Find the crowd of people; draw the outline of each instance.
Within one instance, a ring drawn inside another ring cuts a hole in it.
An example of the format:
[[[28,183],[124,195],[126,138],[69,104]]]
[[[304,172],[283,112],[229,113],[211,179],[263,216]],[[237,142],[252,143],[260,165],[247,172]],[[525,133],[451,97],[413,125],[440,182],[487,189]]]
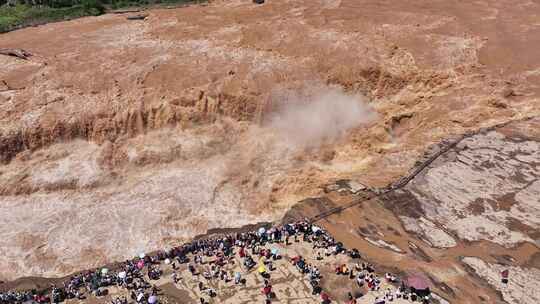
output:
[[[180,264],[187,264],[187,268],[193,277],[202,278],[206,281],[217,280],[236,285],[246,285],[246,280],[240,272],[231,273],[226,269],[226,265],[234,264],[237,256],[241,261],[242,267],[247,271],[255,270],[263,279],[261,290],[266,303],[270,303],[275,297],[270,278],[276,262],[283,259],[278,250],[266,248],[268,244],[278,243],[284,247],[296,242],[308,242],[314,251],[316,260],[322,260],[330,256],[343,254],[357,260],[361,255],[357,249],[348,250],[322,229],[306,221],[302,221],[273,227],[269,229],[261,228],[256,231],[232,234],[193,241],[177,247],[147,255],[143,254],[119,264],[113,269],[104,268],[87,271],[72,276],[59,286],[54,285],[45,290],[9,291],[0,293],[0,304],[12,304],[28,302],[41,303],[60,303],[68,299],[76,299],[83,300],[89,296],[100,297],[108,295],[109,288],[114,286],[127,290],[128,296],[114,297],[111,304],[125,304],[129,303],[146,304],[159,303],[160,291],[152,282],[160,279],[163,274],[161,267],[164,263],[172,268],[171,278],[174,283],[178,283],[182,278],[177,271]],[[396,299],[427,302],[428,295],[419,296],[415,291],[405,286],[394,274],[386,273],[384,279],[379,278],[372,265],[365,263],[350,265],[344,264],[336,266],[335,274],[348,277],[356,282],[359,288],[367,287],[369,291],[380,291],[382,280],[399,287],[392,289],[388,288],[381,297],[375,299],[376,304],[391,302]],[[289,262],[309,281],[312,291],[312,295],[320,297],[322,303],[333,303],[330,295],[324,291],[321,285],[321,273],[317,266],[310,263],[303,256],[293,256]],[[207,303],[218,295],[218,291],[204,284],[203,280],[198,280],[198,286],[201,296],[199,300],[201,304]],[[349,292],[347,303],[354,304],[362,294]]]

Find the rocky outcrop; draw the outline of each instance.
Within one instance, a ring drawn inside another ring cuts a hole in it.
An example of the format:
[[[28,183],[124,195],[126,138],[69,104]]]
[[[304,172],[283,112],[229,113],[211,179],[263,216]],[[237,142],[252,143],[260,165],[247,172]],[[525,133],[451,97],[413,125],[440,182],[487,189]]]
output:
[[[539,125],[539,118],[534,118],[483,130],[477,134],[469,134],[447,144],[439,147],[408,175],[390,187],[402,189],[387,194],[383,199],[387,207],[399,216],[408,231],[419,234],[426,242],[435,247],[452,247],[456,245],[455,236],[469,241],[488,240],[510,247],[524,241],[538,243],[540,232],[540,210],[537,205],[538,181],[540,175],[537,166],[540,161],[538,138],[534,135],[522,131]]]
[[[481,259],[473,257],[463,257],[462,262],[472,269],[474,273],[486,281],[498,291],[502,294],[506,303],[515,304],[521,303],[528,304],[538,303],[540,300],[540,283],[538,279],[540,276],[540,270],[533,268],[526,268],[497,264],[487,263]],[[509,272],[508,282],[503,284],[501,274],[504,270]]]

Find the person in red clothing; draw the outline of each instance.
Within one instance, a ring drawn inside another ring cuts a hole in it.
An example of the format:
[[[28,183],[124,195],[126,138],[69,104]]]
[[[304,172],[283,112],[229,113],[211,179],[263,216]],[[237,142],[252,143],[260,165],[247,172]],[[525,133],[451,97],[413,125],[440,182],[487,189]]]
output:
[[[244,258],[246,254],[245,252],[245,248],[243,247],[241,247],[239,251],[239,256],[242,258]]]
[[[328,294],[324,292],[321,292],[320,297],[321,295],[322,304],[327,304],[331,303],[331,302],[330,298]]]
[[[271,298],[272,290],[272,286],[270,284],[266,284],[266,285],[262,290],[263,294],[265,295],[267,299],[270,299]]]
[[[267,301],[268,300],[272,298],[272,286],[268,280],[264,280],[264,286],[262,290],[262,292],[266,297]]]
[[[508,282],[509,275],[509,271],[510,270],[506,269],[501,272],[501,282],[505,284],[509,283]]]

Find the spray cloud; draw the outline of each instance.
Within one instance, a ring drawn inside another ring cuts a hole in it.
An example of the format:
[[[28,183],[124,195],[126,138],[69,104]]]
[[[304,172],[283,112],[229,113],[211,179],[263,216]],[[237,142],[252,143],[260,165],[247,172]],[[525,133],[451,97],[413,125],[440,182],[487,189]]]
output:
[[[324,142],[336,140],[352,129],[368,123],[372,121],[376,118],[376,114],[364,101],[364,97],[357,95],[352,95],[345,93],[342,89],[325,87],[324,89],[318,89],[306,96],[300,96],[297,94],[292,94],[284,98],[284,105],[272,116],[267,127],[275,131],[279,138],[294,148],[312,147],[317,146]]]

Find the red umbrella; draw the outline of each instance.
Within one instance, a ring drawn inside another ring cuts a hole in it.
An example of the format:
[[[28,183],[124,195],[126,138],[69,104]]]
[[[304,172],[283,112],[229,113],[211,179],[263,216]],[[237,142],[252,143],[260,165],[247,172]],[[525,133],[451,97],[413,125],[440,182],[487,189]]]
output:
[[[502,270],[501,275],[502,277],[507,279],[509,275],[509,270],[507,269],[503,271]]]
[[[424,277],[420,275],[412,275],[408,276],[406,281],[406,285],[413,288],[417,290],[424,290],[429,288],[429,284],[427,279]]]

